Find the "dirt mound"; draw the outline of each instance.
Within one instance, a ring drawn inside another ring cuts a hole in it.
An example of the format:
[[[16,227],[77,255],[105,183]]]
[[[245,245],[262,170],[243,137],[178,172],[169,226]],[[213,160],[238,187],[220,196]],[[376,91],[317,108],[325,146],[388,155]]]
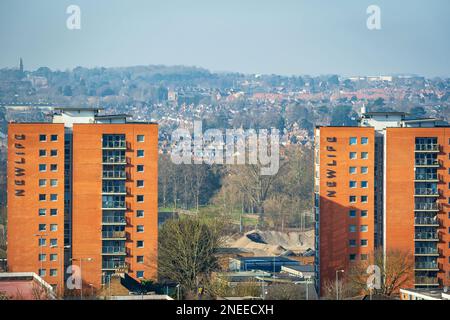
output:
[[[314,230],[303,232],[290,232],[268,231],[251,231],[238,238],[233,237],[227,239],[228,247],[241,248],[252,252],[256,255],[260,255],[264,256],[269,255],[279,255],[283,254],[287,251],[291,251],[295,253],[302,253],[309,249],[314,248]]]

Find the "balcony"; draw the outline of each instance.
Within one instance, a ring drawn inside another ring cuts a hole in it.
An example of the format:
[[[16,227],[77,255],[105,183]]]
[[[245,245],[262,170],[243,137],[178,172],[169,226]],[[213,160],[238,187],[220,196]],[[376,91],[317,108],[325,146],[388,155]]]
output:
[[[126,222],[125,217],[115,216],[104,216],[102,219],[102,224],[107,225],[126,225]]]
[[[126,255],[126,249],[125,247],[107,246],[103,246],[102,249],[102,254],[105,255]]]
[[[102,239],[108,240],[106,239],[119,240],[125,240],[127,239],[125,231],[102,231]]]
[[[121,165],[127,164],[127,158],[125,157],[103,157],[103,159],[102,163],[105,164],[123,164]]]
[[[125,201],[103,201],[102,204],[102,210],[127,210],[126,204]]]
[[[442,176],[441,176],[436,173],[416,173],[415,176],[415,181],[418,182],[438,182],[442,181]]]
[[[437,248],[435,247],[416,247],[415,250],[415,255],[433,256],[439,256],[439,253]]]
[[[440,163],[438,159],[416,159],[415,162],[415,166],[418,167],[436,167],[436,168],[440,167]]]
[[[439,197],[439,192],[437,189],[427,188],[416,188],[415,191],[415,196],[420,197]]]
[[[108,180],[108,179],[111,180],[116,179],[123,180],[127,179],[127,176],[125,171],[103,171],[103,179]]]
[[[102,148],[102,149],[107,150],[126,150],[127,146],[126,141],[124,140],[119,140],[117,141],[103,141]]]
[[[110,270],[128,272],[129,270],[129,265],[127,262],[121,261],[103,261],[102,264],[102,269],[105,270]]]
[[[439,285],[439,282],[437,277],[415,277],[415,285],[426,285],[435,286]]]
[[[439,222],[437,218],[429,217],[416,217],[415,220],[415,226],[432,226],[437,227],[440,225]]]
[[[422,153],[420,152],[427,153],[437,153],[441,150],[440,149],[438,144],[416,144],[415,147],[415,152]]]
[[[419,270],[434,271],[439,271],[438,264],[434,262],[416,262],[415,265],[415,270]]]
[[[415,211],[439,211],[440,209],[440,207],[438,203],[416,203],[415,206]]]
[[[415,235],[415,241],[439,241],[438,233],[436,232],[416,232]]]
[[[111,194],[122,195],[126,195],[127,193],[125,186],[104,186],[102,189],[102,193],[105,194]]]

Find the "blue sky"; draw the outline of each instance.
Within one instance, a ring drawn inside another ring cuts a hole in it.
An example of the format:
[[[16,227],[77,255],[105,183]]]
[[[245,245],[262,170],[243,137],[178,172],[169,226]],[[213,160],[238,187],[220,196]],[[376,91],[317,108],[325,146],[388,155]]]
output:
[[[40,66],[48,66],[53,69],[64,69],[79,66],[126,66],[155,64],[178,65],[193,65],[207,68],[213,71],[233,71],[246,73],[309,74],[375,75],[382,74],[413,73],[428,76],[450,76],[450,1],[443,0],[252,0],[71,0],[0,0],[0,67],[11,67],[17,65],[19,56],[23,57],[26,70],[34,69]],[[366,28],[366,9],[371,3],[381,7],[382,30],[371,31]],[[71,3],[81,7],[81,30],[67,30],[66,25],[66,9]]]

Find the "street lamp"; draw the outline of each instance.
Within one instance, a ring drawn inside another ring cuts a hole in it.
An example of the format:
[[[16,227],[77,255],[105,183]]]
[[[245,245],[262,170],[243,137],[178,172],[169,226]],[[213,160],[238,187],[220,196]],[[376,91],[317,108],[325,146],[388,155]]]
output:
[[[47,237],[47,234],[34,234],[34,236],[39,237],[40,257],[39,255],[40,265],[40,269],[42,272],[43,268],[43,262],[42,258],[43,254],[43,246],[42,239],[45,237]],[[41,276],[41,273],[40,275],[38,271],[39,276]]]
[[[343,273],[346,271],[344,270],[336,270],[336,300],[339,300],[339,292],[338,277],[339,273]]]
[[[86,261],[88,262],[93,261],[93,258],[82,258],[76,259],[72,258],[71,260],[73,261],[77,261],[77,259],[80,263],[80,275],[81,285],[80,296],[80,300],[84,299],[83,298],[83,286],[82,269],[82,261]]]

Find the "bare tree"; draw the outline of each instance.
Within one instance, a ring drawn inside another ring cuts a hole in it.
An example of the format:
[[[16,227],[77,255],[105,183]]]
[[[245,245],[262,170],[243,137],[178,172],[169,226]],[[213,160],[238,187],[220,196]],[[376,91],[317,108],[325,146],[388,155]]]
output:
[[[373,289],[373,293],[386,296],[391,296],[399,292],[400,289],[410,281],[413,274],[414,259],[410,252],[399,250],[388,250],[385,255],[382,249],[377,249],[367,260],[354,265],[349,271],[348,280],[352,288],[362,293],[368,294],[369,290],[367,286],[367,280],[369,276],[367,272],[367,268],[372,265],[376,266],[380,269],[381,283],[381,289]]]
[[[207,221],[194,217],[187,217],[179,220],[168,220],[162,227],[160,231],[159,253],[158,268],[159,276],[176,282],[180,284],[185,294],[188,293],[198,292],[198,289],[208,282],[212,271],[218,270],[219,266],[216,254],[217,250],[221,244],[221,233],[222,225],[218,222]]]

